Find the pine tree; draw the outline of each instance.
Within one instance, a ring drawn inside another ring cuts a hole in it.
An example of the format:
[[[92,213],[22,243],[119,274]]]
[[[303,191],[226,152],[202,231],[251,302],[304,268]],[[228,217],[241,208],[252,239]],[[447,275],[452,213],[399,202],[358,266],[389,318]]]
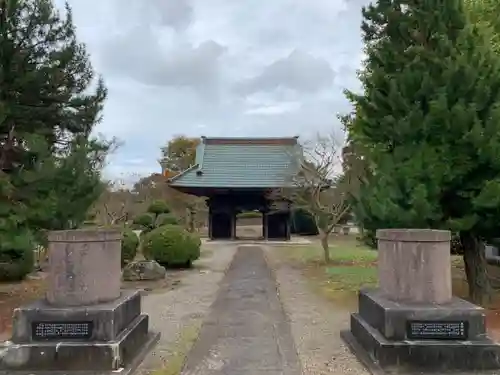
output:
[[[489,283],[485,273],[484,240],[491,238],[497,229],[500,205],[500,62],[482,28],[470,23],[460,0],[406,2],[381,0],[374,5],[363,9],[363,27],[367,57],[365,67],[360,75],[364,90],[362,96],[347,92],[356,109],[356,119],[348,124],[349,136],[362,147],[371,171],[360,193],[356,214],[369,228],[396,227],[448,229],[459,232],[465,249],[464,259],[471,297],[478,302],[482,301],[489,288]]]
[[[21,278],[30,262],[34,238],[45,229],[62,229],[74,227],[83,220],[89,207],[98,196],[101,188],[100,175],[105,157],[111,146],[110,142],[92,138],[91,133],[98,121],[106,96],[106,90],[101,79],[96,79],[84,46],[77,41],[70,7],[66,6],[66,17],[56,11],[51,0],[0,0],[0,263],[11,263],[17,259],[26,259],[24,268],[12,266],[8,278]]]
[[[470,15],[471,21],[480,26],[484,27],[486,30],[486,37],[489,38],[493,49],[500,54],[500,22],[498,22],[498,16],[500,9],[500,3],[496,0],[463,0]]]

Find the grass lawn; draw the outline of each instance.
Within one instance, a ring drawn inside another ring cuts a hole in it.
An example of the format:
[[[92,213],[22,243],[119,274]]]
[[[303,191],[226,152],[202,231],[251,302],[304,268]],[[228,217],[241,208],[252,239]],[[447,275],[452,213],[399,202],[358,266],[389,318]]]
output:
[[[310,280],[313,287],[328,298],[340,303],[349,309],[356,309],[357,292],[360,288],[373,286],[377,286],[377,252],[359,243],[354,236],[337,235],[330,238],[330,248],[331,264],[325,265],[323,261],[323,251],[319,243],[315,243],[301,247],[282,247],[282,253],[295,267],[303,269],[305,273]]]
[[[198,337],[202,325],[202,321],[197,321],[183,328],[180,332],[172,348],[169,348],[170,354],[167,358],[162,368],[152,371],[151,375],[180,375],[188,354]]]
[[[330,239],[330,248],[331,264],[325,265],[323,261],[323,250],[318,242],[302,247],[287,247],[282,249],[282,255],[295,266],[303,270],[311,281],[313,286],[322,294],[352,311],[357,310],[357,294],[360,289],[366,287],[376,287],[378,282],[377,251],[370,248],[358,241],[355,235],[332,235]],[[461,297],[467,297],[467,286],[463,274],[463,265],[461,257],[452,256],[453,281],[454,293]]]
[[[348,311],[357,311],[357,294],[360,289],[366,287],[376,287],[378,282],[377,251],[371,249],[358,241],[355,236],[333,235],[330,240],[330,246],[331,264],[325,265],[323,259],[323,251],[318,241],[310,245],[301,247],[284,247],[280,249],[282,258],[297,268],[301,269],[310,281],[313,288],[327,298]],[[500,266],[488,266],[488,273],[493,280],[497,280],[496,290],[491,304],[487,306],[486,316],[488,329],[491,336],[500,341]],[[468,294],[468,289],[463,268],[463,262],[461,256],[452,256],[452,282],[454,295],[466,299]]]

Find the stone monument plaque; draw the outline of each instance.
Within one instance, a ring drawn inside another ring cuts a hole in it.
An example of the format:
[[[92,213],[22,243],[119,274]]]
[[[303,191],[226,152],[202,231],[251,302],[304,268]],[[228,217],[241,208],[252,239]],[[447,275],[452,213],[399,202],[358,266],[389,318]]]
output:
[[[35,340],[61,340],[68,339],[72,340],[77,339],[83,339],[87,340],[92,337],[93,327],[93,321],[82,321],[80,322],[32,322],[32,335]]]
[[[440,229],[377,229],[379,288],[359,290],[358,299],[358,312],[351,314],[350,331],[342,331],[341,336],[351,349],[373,373],[424,374],[461,373],[474,373],[495,370],[495,374],[500,373],[500,344],[488,336],[485,310],[481,307],[452,295],[450,242],[452,233]]]
[[[407,336],[409,339],[420,340],[430,339],[431,340],[468,340],[468,321],[407,321]]]
[[[159,334],[149,330],[149,316],[141,312],[141,292],[136,290],[121,290],[121,231],[117,229],[79,229],[49,232],[49,264],[46,297],[16,308],[13,313],[12,336],[10,340],[0,344],[0,374],[41,374],[71,374],[76,373],[112,375],[119,371],[128,374],[134,370],[159,339]]]

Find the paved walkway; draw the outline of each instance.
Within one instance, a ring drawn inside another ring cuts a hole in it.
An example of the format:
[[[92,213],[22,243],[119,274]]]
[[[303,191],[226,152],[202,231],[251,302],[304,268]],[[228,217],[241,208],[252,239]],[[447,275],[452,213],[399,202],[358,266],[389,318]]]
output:
[[[224,278],[216,300],[209,315],[202,328],[198,339],[187,358],[182,375],[214,375],[218,374],[237,375],[301,375],[301,368],[288,322],[277,294],[276,283],[264,257],[261,247],[252,245],[239,247],[231,265]]]

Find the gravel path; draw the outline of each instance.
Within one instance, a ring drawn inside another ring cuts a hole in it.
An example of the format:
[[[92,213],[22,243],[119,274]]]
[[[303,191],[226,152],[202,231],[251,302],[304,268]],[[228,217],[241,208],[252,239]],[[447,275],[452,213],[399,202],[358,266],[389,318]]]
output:
[[[240,246],[222,283],[219,293],[208,318],[204,323],[198,340],[189,355],[182,375],[216,375],[220,374],[241,375],[301,375],[301,368],[288,322],[277,295],[276,284],[272,274],[266,262],[261,246],[247,245]]]
[[[341,374],[369,375],[350,353],[340,339],[339,332],[348,326],[349,312],[335,310],[335,306],[312,292],[301,273],[281,262],[270,246],[262,247],[274,272],[259,266],[259,258],[244,259],[245,255],[259,247],[249,245],[240,247],[243,253],[234,257],[236,246],[232,244],[216,244],[212,245],[204,244],[204,248],[213,250],[211,255],[200,261],[201,268],[199,272],[186,271],[179,288],[163,293],[153,293],[143,297],[143,312],[150,314],[152,329],[162,332],[162,338],[153,352],[149,354],[139,369],[138,374],[144,375],[163,367],[172,354],[181,331],[187,327],[198,326],[204,321],[200,337],[190,353],[183,375],[211,375],[228,373],[219,371],[230,358],[236,359],[239,354],[241,359],[235,370],[231,368],[229,374],[281,374],[292,375],[302,373],[306,375]],[[288,359],[292,366],[284,370],[279,368],[285,357],[276,362],[276,356],[267,355],[276,349],[276,336],[270,332],[277,333]],[[246,372],[245,365],[251,362],[256,369],[259,362],[263,365],[262,372]],[[238,271],[227,269],[234,258]],[[220,330],[228,321],[232,322],[230,329]],[[250,330],[242,323],[252,319]],[[277,295],[275,280],[278,286],[279,300]],[[228,313],[237,309],[236,314]],[[302,372],[297,367],[302,364]],[[243,338],[236,342],[235,337]],[[217,309],[217,305],[226,307]],[[226,269],[228,276],[224,279]]]
[[[281,261],[271,246],[266,246],[265,253],[268,261],[274,271],[278,286],[279,295],[291,324],[292,333],[303,368],[303,375],[343,374],[364,375],[369,374],[345,346],[339,335],[341,330],[348,328],[349,324],[349,312],[337,309],[333,304],[312,292],[301,272],[292,268]]]
[[[142,311],[150,315],[151,329],[161,333],[161,338],[154,351],[149,354],[139,368],[137,373],[141,375],[149,373],[153,370],[157,370],[165,364],[165,360],[171,356],[180,333],[187,327],[199,325],[209,311],[219,289],[219,285],[227,268],[232,261],[235,251],[235,247],[229,244],[213,246],[205,245],[203,250],[208,251],[209,255],[199,260],[196,264],[198,271],[185,271],[181,278],[181,287],[164,293],[154,293],[144,296],[142,302]]]

